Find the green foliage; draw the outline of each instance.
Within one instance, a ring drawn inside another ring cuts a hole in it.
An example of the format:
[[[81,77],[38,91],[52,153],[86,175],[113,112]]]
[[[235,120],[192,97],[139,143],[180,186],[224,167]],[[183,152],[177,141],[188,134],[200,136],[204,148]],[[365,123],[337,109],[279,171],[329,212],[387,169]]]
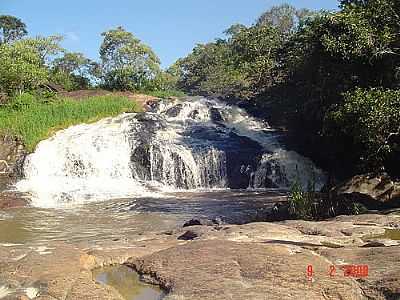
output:
[[[283,42],[282,37],[279,32],[275,27],[266,25],[258,25],[239,31],[230,38],[231,46],[234,50],[237,56],[240,73],[244,72],[251,85],[250,92],[253,96],[259,94],[279,79],[274,72],[278,62],[277,58],[279,49]]]
[[[135,102],[126,98],[117,96],[110,96],[94,97],[86,99],[74,100],[66,98],[56,99],[41,99],[28,94],[22,94],[16,98],[7,105],[0,108],[0,131],[20,136],[23,140],[28,150],[32,151],[40,141],[47,138],[56,131],[74,125],[85,122],[93,122],[105,117],[114,116],[126,111],[138,111],[139,107]]]
[[[27,35],[26,25],[20,19],[13,16],[5,15],[1,15],[0,18],[0,44],[5,43],[11,43],[15,41],[20,39],[26,35]]]
[[[197,45],[189,55],[177,62],[176,67],[180,68],[178,86],[190,93],[207,95],[220,96],[227,98],[235,98],[250,99],[262,93],[281,80],[281,73],[278,69],[279,64],[280,50],[284,42],[301,22],[312,14],[306,10],[298,10],[288,5],[283,5],[278,7],[274,7],[262,15],[256,25],[249,27],[239,24],[234,25],[225,31],[227,38],[203,45]]]
[[[160,63],[159,59],[155,54],[150,47],[144,44],[131,33],[126,31],[121,26],[103,33],[104,39],[100,48],[100,52],[103,84],[106,88],[116,90],[142,90],[146,89],[150,86],[152,81],[160,71]]]
[[[52,63],[52,67],[50,81],[57,84],[61,85],[65,90],[69,91],[83,89],[87,89],[90,85],[90,80],[93,68],[95,63],[90,60],[80,53],[64,53],[64,55],[55,59]]]
[[[19,41],[28,47],[35,49],[39,56],[43,64],[50,64],[52,59],[57,56],[64,52],[65,50],[61,45],[63,37],[59,35],[53,35],[46,37],[38,36],[34,38],[29,38]]]
[[[203,45],[197,45],[189,56],[183,59],[178,61],[176,65],[179,69],[180,78],[177,86],[190,93],[216,96],[249,98],[251,95],[251,91],[249,91],[250,81],[245,69],[237,64],[239,63],[237,52],[232,48],[231,41],[219,40],[215,42]]]
[[[273,6],[272,8],[261,15],[257,22],[257,26],[266,26],[275,28],[279,31],[281,35],[285,36],[289,35],[295,31],[297,26],[306,20],[306,19],[315,13],[307,9],[298,9],[288,4],[283,4],[278,6]]]
[[[393,136],[400,135],[400,90],[365,89],[357,89],[353,91],[344,94],[344,103],[332,110],[327,117],[326,128],[326,134],[335,137],[342,134],[352,139],[354,144],[352,148],[358,150],[356,156],[360,158],[359,162],[364,170],[379,169],[383,167],[389,155],[396,150]]]
[[[360,203],[349,200],[341,199],[336,197],[332,197],[329,193],[318,193],[315,191],[315,187],[313,183],[309,184],[305,191],[298,181],[292,185],[288,198],[287,212],[290,218],[306,220],[321,220],[334,217],[338,215],[357,215],[369,212],[368,211],[365,206]]]
[[[315,191],[310,190],[308,191],[304,191],[301,185],[297,181],[292,185],[288,200],[289,206],[288,210],[290,215],[298,219],[308,220],[312,220],[315,215],[314,211],[315,209],[314,205],[315,201]]]
[[[87,72],[86,71],[85,69],[89,66],[90,62],[90,60],[85,57],[82,53],[75,53],[69,52],[71,53],[64,53],[63,57],[56,58],[53,62],[53,66],[55,70],[61,71],[65,73],[77,73],[81,75],[82,75]]]
[[[23,41],[18,41],[12,44],[4,44],[0,45],[0,91],[11,95],[15,93],[21,93],[24,91],[28,91],[36,88],[47,81],[48,74],[48,70],[43,64],[40,56],[36,49],[30,46]]]

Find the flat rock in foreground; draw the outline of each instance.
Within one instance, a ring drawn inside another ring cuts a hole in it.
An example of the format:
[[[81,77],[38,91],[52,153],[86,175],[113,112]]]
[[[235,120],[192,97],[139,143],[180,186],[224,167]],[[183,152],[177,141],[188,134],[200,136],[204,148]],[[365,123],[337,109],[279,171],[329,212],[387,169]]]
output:
[[[384,239],[385,230],[390,229],[396,234],[400,227],[400,214],[382,215],[372,214],[359,216],[343,216],[324,222],[290,221],[278,223],[254,223],[243,225],[191,226],[163,232],[148,232],[142,235],[127,235],[123,232],[111,240],[107,239],[93,243],[88,240],[79,243],[51,242],[42,247],[37,244],[15,245],[0,244],[0,288],[4,283],[19,290],[18,296],[22,294],[23,289],[40,286],[40,295],[34,300],[69,299],[120,299],[118,293],[111,288],[97,284],[93,280],[91,271],[98,267],[124,263],[135,268],[149,279],[170,291],[167,300],[231,299],[359,299],[398,300],[400,295],[400,246],[397,240]],[[343,276],[342,265],[369,265],[369,277],[356,279]],[[309,265],[313,266],[313,280],[309,281],[306,271]],[[177,239],[190,230],[190,240]],[[330,276],[331,266],[335,266],[334,277]],[[13,294],[5,300],[15,299],[16,294]]]
[[[197,241],[158,252],[143,258],[130,260],[127,264],[134,267],[140,272],[146,274],[152,274],[163,287],[171,291],[168,299],[200,299],[204,300],[211,299],[335,299],[363,299],[361,290],[355,281],[342,275],[330,277],[329,273],[330,267],[329,261],[311,251],[304,249],[296,249],[290,246],[280,245],[213,240],[207,241]],[[306,273],[307,265],[312,265],[315,273],[312,281],[308,280]]]

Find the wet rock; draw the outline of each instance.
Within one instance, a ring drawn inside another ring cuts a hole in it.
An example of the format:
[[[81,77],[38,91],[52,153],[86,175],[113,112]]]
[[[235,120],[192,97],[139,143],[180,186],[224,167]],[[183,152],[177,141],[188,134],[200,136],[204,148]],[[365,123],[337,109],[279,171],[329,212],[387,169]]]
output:
[[[197,233],[196,232],[192,230],[189,230],[184,233],[184,234],[181,235],[176,239],[180,240],[184,240],[188,241],[189,240],[193,240],[199,237]]]
[[[165,113],[168,117],[177,117],[181,111],[183,107],[183,105],[181,104],[176,104],[176,105],[168,109]]]
[[[0,175],[6,175],[12,177],[18,177],[22,176],[22,166],[24,162],[27,153],[23,144],[21,140],[13,136],[5,135],[0,135]]]
[[[215,108],[211,108],[210,111],[210,116],[211,120],[215,123],[220,123],[224,121],[222,116],[219,110]]]
[[[2,192],[4,193],[0,193],[0,210],[9,209],[14,208],[25,207],[29,205],[29,201],[28,200],[23,198],[19,195],[8,192]]]
[[[220,225],[222,222],[222,220],[218,219],[208,220],[210,219],[202,218],[194,218],[184,223],[183,227],[187,227],[201,225],[209,226]]]
[[[381,242],[377,241],[373,241],[369,242],[366,244],[360,247],[365,248],[381,247],[385,247],[385,244]]]
[[[361,203],[370,209],[378,209],[400,207],[400,182],[393,181],[389,176],[384,174],[379,176],[371,174],[361,175],[353,177],[348,181],[337,187],[332,190],[333,196],[339,199],[348,200]]]

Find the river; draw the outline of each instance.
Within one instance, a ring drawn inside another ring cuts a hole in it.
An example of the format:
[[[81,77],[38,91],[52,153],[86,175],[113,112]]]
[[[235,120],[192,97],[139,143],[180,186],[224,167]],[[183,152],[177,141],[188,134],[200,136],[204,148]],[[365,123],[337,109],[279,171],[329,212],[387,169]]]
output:
[[[323,185],[324,175],[310,160],[286,149],[280,142],[280,132],[270,127],[267,123],[252,117],[239,107],[228,105],[220,101],[198,97],[189,97],[179,101],[160,101],[147,113],[127,113],[92,124],[83,124],[60,131],[49,139],[41,142],[33,153],[27,157],[24,168],[25,177],[10,188],[30,198],[32,206],[25,208],[1,213],[0,243],[17,246],[27,244],[44,245],[50,241],[61,241],[94,243],[106,239],[122,239],[126,236],[139,235],[151,231],[170,230],[183,224],[185,220],[195,217],[202,217],[228,223],[244,223],[260,219],[263,213],[277,201],[281,201],[293,182],[297,180],[305,187],[311,179],[319,188]]]

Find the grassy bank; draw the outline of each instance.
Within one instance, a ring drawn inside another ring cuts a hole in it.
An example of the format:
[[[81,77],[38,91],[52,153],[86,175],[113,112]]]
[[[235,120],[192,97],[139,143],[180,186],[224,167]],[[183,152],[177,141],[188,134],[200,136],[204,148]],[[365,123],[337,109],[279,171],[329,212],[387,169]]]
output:
[[[37,144],[41,141],[49,137],[56,131],[76,124],[94,122],[106,117],[115,116],[123,112],[130,111],[140,111],[141,109],[137,103],[124,97],[114,96],[110,96],[92,97],[87,99],[77,100],[73,100],[65,98],[45,99],[40,99],[28,94],[23,94],[12,101],[7,105],[0,107],[0,132],[20,136],[24,142],[29,151],[33,151]]]

